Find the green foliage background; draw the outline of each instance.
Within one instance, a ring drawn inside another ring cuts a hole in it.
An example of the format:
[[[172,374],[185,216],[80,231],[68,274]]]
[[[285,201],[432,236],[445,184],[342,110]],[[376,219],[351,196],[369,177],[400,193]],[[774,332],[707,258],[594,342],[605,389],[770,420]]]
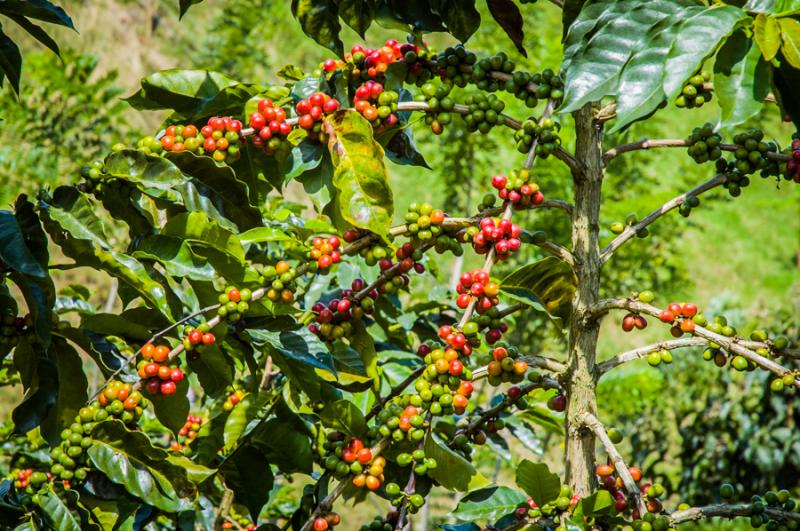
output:
[[[273,73],[287,63],[312,71],[329,52],[307,39],[291,16],[288,2],[264,0],[208,1],[190,11],[180,23],[173,2],[104,0],[93,2],[63,1],[81,33],[54,30],[64,50],[64,63],[47,51],[27,52],[19,100],[7,87],[0,96],[0,202],[10,204],[16,194],[76,181],[78,168],[119,141],[133,142],[138,135],[157,130],[162,114],[134,112],[118,98],[133,93],[143,75],[168,67],[213,69],[245,82],[281,82]],[[599,390],[606,423],[628,427],[623,451],[634,454],[648,476],[659,476],[677,497],[696,503],[713,501],[714,486],[728,479],[745,483],[748,494],[774,487],[800,489],[800,415],[782,399],[763,394],[766,375],[723,372],[702,361],[698,353],[681,352],[671,367],[654,369],[642,362],[632,363],[603,380]],[[653,227],[651,237],[625,247],[606,271],[608,297],[652,288],[665,298],[695,301],[708,315],[724,312],[740,332],[760,326],[798,338],[800,326],[800,189],[756,179],[737,200],[720,191],[708,195],[688,220],[672,214]],[[392,165],[390,170],[400,216],[411,201],[427,200],[452,212],[466,212],[480,200],[490,174],[509,170],[504,161],[513,160],[513,138],[503,130],[487,136],[469,136],[453,126],[439,139],[418,122],[412,127],[431,170]],[[679,191],[709,176],[681,150],[659,150],[622,156],[609,167],[603,210],[605,227],[632,211],[642,216]],[[525,9],[529,59],[511,55],[526,69],[556,68],[561,52],[559,10],[543,1],[536,9]],[[684,138],[693,126],[715,118],[711,104],[702,109],[658,113],[657,118],[617,135],[619,143],[644,137]],[[516,340],[529,351],[562,358],[555,333],[544,320],[513,328]],[[601,348],[603,357],[661,338],[660,331],[623,334],[610,318]],[[548,198],[567,197],[570,187],[569,174],[556,163],[545,161],[535,167]],[[495,25],[485,24],[470,42],[470,48],[486,54],[514,47]],[[78,269],[64,279],[93,287],[95,302],[106,302],[111,284]],[[555,212],[535,217],[555,241],[568,242],[567,224]],[[792,128],[780,122],[777,109],[770,109],[769,118],[756,124],[778,139],[788,138]],[[3,388],[1,418],[6,421],[22,390]],[[366,38],[371,46],[403,35],[373,28]],[[438,263],[442,280],[447,283],[454,265],[449,258]],[[525,117],[525,108],[509,101],[509,115]],[[436,500],[433,514],[449,510],[450,500]],[[494,467],[494,451],[486,448],[484,465]],[[508,463],[497,458],[500,478],[508,475]],[[548,448],[546,439],[542,451],[560,457],[561,448]],[[346,47],[361,40],[347,29]],[[450,43],[438,36],[433,43],[441,48]],[[39,49],[20,35],[29,51]],[[421,287],[416,293],[441,294]]]

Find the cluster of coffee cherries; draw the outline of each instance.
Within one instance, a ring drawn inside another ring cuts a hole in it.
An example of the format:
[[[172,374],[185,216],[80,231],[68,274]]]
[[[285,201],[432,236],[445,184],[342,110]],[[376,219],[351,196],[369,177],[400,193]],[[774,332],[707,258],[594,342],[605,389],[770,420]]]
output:
[[[417,394],[412,401],[412,408],[417,404],[427,408],[434,415],[438,415],[452,408],[456,414],[462,414],[466,409],[469,400],[474,390],[473,385],[470,381],[471,373],[470,369],[465,366],[457,351],[453,349],[432,348],[426,344],[420,351],[426,353],[423,357],[426,368],[421,377],[416,380],[415,387]]]
[[[473,132],[477,131],[483,134],[489,133],[494,126],[502,122],[502,113],[505,107],[505,103],[494,94],[486,94],[478,92],[467,95],[463,103],[468,107],[468,111],[463,117],[464,122],[468,131]]]
[[[196,349],[196,347],[203,345],[212,345],[216,339],[213,333],[210,332],[209,324],[204,322],[199,324],[196,328],[191,326],[186,326],[183,331],[183,338],[182,342],[185,350],[188,353]]]
[[[690,78],[683,87],[680,94],[676,97],[675,104],[678,108],[690,108],[700,107],[707,102],[711,101],[713,92],[710,86],[706,86],[706,83],[710,81],[711,77],[710,72],[705,70],[701,70]]]
[[[507,219],[498,219],[490,217],[484,217],[479,224],[479,228],[475,227],[471,227],[467,229],[466,234],[471,237],[474,251],[478,254],[488,254],[494,248],[498,260],[503,260],[508,258],[510,254],[517,251],[521,245],[520,235],[522,234],[522,229],[517,225]]]
[[[705,123],[703,126],[695,127],[687,140],[688,148],[688,153],[696,163],[701,164],[708,161],[721,159],[722,151],[720,145],[722,142],[722,137],[719,133],[714,131],[714,126],[710,123]]]
[[[438,83],[429,82],[422,85],[420,94],[415,96],[415,101],[426,102],[430,108],[426,112],[425,123],[431,127],[431,131],[437,135],[441,134],[444,130],[444,126],[452,122],[452,111],[455,105],[454,99],[449,96],[453,85],[446,83]]]
[[[726,318],[721,315],[715,316],[711,322],[707,322],[706,318],[701,314],[697,314],[693,319],[696,325],[704,326],[710,331],[726,337],[734,337],[737,333],[735,328],[729,325]],[[709,342],[709,347],[704,350],[703,357],[706,361],[713,361],[719,367],[724,367],[728,361],[728,357],[719,344],[713,342]]]
[[[664,323],[671,325],[671,332],[674,337],[679,337],[686,333],[694,333],[696,323],[694,319],[698,313],[698,309],[696,305],[692,303],[678,303],[674,302],[669,304],[666,308],[659,313],[659,320]]]
[[[477,316],[471,321],[467,322],[464,326],[463,330],[469,334],[474,334],[473,330],[485,330],[485,336],[486,342],[491,346],[501,339],[503,334],[508,330],[508,324],[502,321],[502,317],[498,309],[495,305],[484,313]]]
[[[392,250],[380,241],[375,241],[373,244],[363,247],[359,250],[359,254],[368,266],[375,266],[383,259],[391,256]],[[362,237],[362,233],[356,229],[353,228],[345,230],[342,236],[346,242],[351,243]]]
[[[318,138],[321,131],[321,122],[324,115],[331,114],[337,111],[340,105],[339,101],[322,92],[315,92],[307,98],[298,101],[295,108],[298,118],[297,126],[309,132],[311,138]]]
[[[796,183],[800,183],[800,139],[796,138],[793,138],[790,149],[791,159],[786,164],[784,175],[787,180],[791,180]]]
[[[12,479],[15,488],[20,490],[24,489],[26,493],[33,494],[38,487],[50,479],[46,473],[39,471],[35,471],[31,468],[12,470],[10,479]]]
[[[172,395],[177,389],[177,383],[184,378],[184,371],[176,366],[169,366],[169,358],[170,348],[165,345],[156,346],[151,343],[147,343],[140,350],[141,359],[137,365],[137,371],[144,384],[145,389],[152,395]]]
[[[700,199],[695,195],[689,194],[681,204],[678,210],[681,216],[686,217],[690,215],[692,210],[700,205]]]
[[[445,80],[450,84],[463,88],[470,82],[475,82],[473,73],[478,59],[474,53],[469,51],[461,44],[448,47],[436,56],[436,60],[435,73],[440,79]]]
[[[629,503],[623,480],[619,475],[613,463],[609,462],[605,464],[601,464],[596,467],[596,471],[601,488],[610,492],[615,500],[615,508],[617,512],[623,512],[629,509]],[[645,505],[648,513],[654,516],[663,511],[663,505],[660,499],[664,496],[666,491],[662,485],[657,483],[642,482],[642,471],[636,467],[628,467],[628,473],[639,488],[642,495],[645,499]],[[638,509],[634,507],[631,512],[634,520],[644,519],[645,515],[639,515]],[[646,518],[650,520],[651,516]]]
[[[333,528],[341,522],[341,518],[336,512],[330,512],[318,517],[314,519],[313,527],[315,531],[326,531]]]
[[[656,367],[660,365],[661,363],[668,364],[672,363],[673,357],[670,351],[665,349],[657,349],[648,353],[645,359],[650,366]]]
[[[224,529],[230,529],[235,528],[242,531],[255,531],[259,527],[246,516],[240,513],[236,510],[235,506],[231,506],[227,518],[220,526]]]
[[[308,254],[308,259],[316,262],[319,270],[326,271],[334,264],[341,262],[341,254],[340,249],[341,241],[338,236],[333,235],[326,238],[320,237],[315,237],[311,243],[311,249]]]
[[[406,226],[407,231],[413,237],[423,241],[429,240],[440,235],[442,231],[441,225],[444,221],[447,215],[441,210],[435,209],[428,203],[411,203],[408,208],[408,212],[405,216]]]
[[[763,130],[755,128],[751,128],[743,132],[738,133],[734,135],[733,140],[738,146],[734,152],[735,162],[735,168],[743,174],[750,174],[766,166],[768,160],[767,153],[777,151],[777,147],[772,143],[763,142],[764,134]]]
[[[492,177],[491,183],[494,188],[498,190],[498,196],[504,201],[510,201],[517,208],[524,208],[540,204],[544,201],[544,196],[540,190],[538,184],[530,181],[530,172],[526,168],[519,171],[512,170],[508,176],[498,174]]]
[[[202,417],[192,415],[188,415],[185,424],[179,429],[177,440],[171,444],[170,449],[177,452],[188,451],[190,444],[195,440],[200,429],[204,421]]]
[[[772,514],[767,513],[767,509],[772,509],[785,512],[792,513],[797,511],[798,504],[798,500],[792,496],[790,490],[782,489],[776,492],[772,490],[768,491],[762,495],[755,495],[751,497],[750,502],[751,510],[750,523],[753,528],[759,528],[763,526],[767,529],[798,529],[797,522],[792,520],[782,520]],[[726,500],[734,499],[735,493],[735,488],[730,484],[723,484],[720,488],[720,497]]]
[[[337,477],[342,478],[351,475],[353,484],[359,488],[364,487],[372,491],[378,489],[383,481],[383,472],[386,462],[382,456],[373,456],[372,450],[359,438],[354,437],[350,438],[338,431],[332,431],[327,434],[326,439],[321,448],[322,466]]]
[[[239,403],[243,400],[246,395],[245,391],[241,389],[233,389],[226,399],[223,405],[223,410],[229,412]]]
[[[545,518],[555,523],[560,522],[565,513],[571,514],[580,501],[580,497],[572,492],[571,488],[567,485],[561,485],[559,494],[557,498],[539,507],[531,497],[527,502],[519,505],[514,513],[514,517],[518,520],[523,520],[528,519],[537,520]],[[563,525],[561,527],[567,527]]]
[[[420,261],[423,256],[423,251],[414,247],[411,242],[406,242],[395,250],[396,263],[387,257],[378,262],[379,268],[383,276],[383,280],[378,287],[379,293],[394,293],[400,289],[408,286],[410,281],[407,273],[414,271],[419,274],[425,273],[425,267]]]
[[[394,531],[399,515],[398,511],[392,511],[384,517],[380,516],[376,516],[370,523],[361,525],[358,531]]]
[[[279,106],[275,106],[270,99],[263,99],[258,102],[257,111],[250,114],[249,121],[250,126],[255,131],[252,140],[253,145],[263,149],[265,153],[269,155],[273,154],[281,148],[286,138],[292,132],[292,126],[286,122],[286,112]]]
[[[399,100],[399,94],[391,90],[385,90],[382,84],[374,81],[369,80],[356,89],[353,101],[355,110],[362,114],[363,117],[369,121],[376,130],[388,128],[394,125],[398,122],[397,109],[397,103]]]
[[[390,64],[400,60],[406,60],[410,63],[415,62],[420,49],[417,45],[406,43],[400,43],[393,39],[388,39],[381,48],[368,48],[357,44],[351,47],[349,54],[345,54],[345,61],[353,65],[349,75],[354,79],[377,79],[384,75]],[[323,69],[327,72],[331,72],[341,66],[334,61],[333,66],[329,61],[323,62]]]
[[[647,327],[647,322],[646,318],[638,313],[627,313],[623,318],[621,324],[623,331],[629,332],[635,329],[643,329]]]
[[[509,346],[505,346],[501,345],[494,348],[491,353],[491,361],[487,363],[488,383],[491,385],[496,386],[502,383],[507,382],[517,383],[521,382],[528,368],[527,362],[522,359],[520,354],[516,348]]]
[[[456,304],[459,308],[464,309],[475,299],[475,308],[478,313],[484,313],[499,303],[498,295],[500,290],[499,285],[495,282],[491,281],[489,273],[483,270],[477,270],[470,272],[466,272],[461,275],[456,290],[459,294],[456,300]]]
[[[240,290],[234,287],[230,287],[220,294],[218,300],[220,305],[217,310],[219,317],[226,319],[231,322],[238,322],[244,314],[249,310],[249,302],[252,298],[252,294],[251,290],[244,288]]]
[[[225,162],[229,164],[238,160],[240,153],[240,133],[242,129],[242,123],[238,120],[227,117],[211,117],[205,126],[200,129],[200,134],[196,137],[202,141],[202,148],[205,153],[209,155],[217,162]]]
[[[391,436],[392,440],[397,443],[408,441],[419,443],[425,437],[425,428],[430,424],[425,418],[424,408],[427,404],[428,411],[433,415],[437,411],[443,411],[446,406],[437,400],[447,394],[443,389],[439,396],[434,395],[431,388],[430,400],[426,400],[426,394],[420,391],[418,395],[402,395],[391,400],[377,416],[379,422],[378,433],[386,437]],[[447,405],[452,413],[452,399]]]
[[[721,159],[716,162],[716,169],[717,173],[725,174],[726,178],[723,186],[733,198],[741,195],[742,189],[750,185],[750,178],[744,173],[737,169],[738,161],[728,161]],[[776,162],[771,159],[766,159],[767,167]],[[766,168],[762,168],[762,176],[765,176]],[[772,175],[777,175],[774,173],[768,173]]]
[[[374,309],[374,298],[368,295],[356,301],[354,295],[365,288],[365,282],[359,278],[353,281],[350,289],[343,291],[342,298],[335,298],[326,303],[319,301],[312,306],[311,311],[316,315],[315,321],[308,326],[309,331],[326,341],[332,341],[349,336],[352,331],[351,319],[359,319],[366,313],[372,313]],[[379,294],[376,290],[372,290],[375,297]]]
[[[16,316],[8,313],[0,319],[0,346],[6,345],[13,346],[18,342],[19,336],[24,335],[27,327],[31,327],[33,323],[32,316],[29,314],[24,317]]]
[[[546,158],[556,150],[560,146],[561,142],[558,132],[561,126],[550,117],[544,117],[538,120],[534,116],[524,121],[521,127],[515,132],[514,137],[517,150],[521,153],[528,153],[536,141],[535,154],[540,157]]]
[[[90,435],[92,430],[97,423],[112,418],[116,418],[130,425],[134,424],[142,414],[147,400],[129,384],[116,380],[111,380],[92,403],[80,409],[72,424],[61,432],[61,443],[50,451],[51,463],[50,472],[52,476],[68,482],[75,480],[81,481],[86,479],[89,470],[87,465],[86,450],[94,443]]]
[[[268,288],[265,295],[268,300],[273,301],[281,301],[285,303],[291,303],[294,299],[295,278],[297,277],[297,270],[292,267],[287,261],[282,260],[273,265],[268,265],[263,267],[260,272],[261,280],[263,285]]]
[[[629,213],[623,222],[613,222],[610,226],[610,231],[614,234],[621,234],[627,227],[631,227],[635,225],[639,222],[638,216],[634,213]],[[647,227],[642,227],[636,231],[636,236],[643,239],[649,235],[649,231]]]

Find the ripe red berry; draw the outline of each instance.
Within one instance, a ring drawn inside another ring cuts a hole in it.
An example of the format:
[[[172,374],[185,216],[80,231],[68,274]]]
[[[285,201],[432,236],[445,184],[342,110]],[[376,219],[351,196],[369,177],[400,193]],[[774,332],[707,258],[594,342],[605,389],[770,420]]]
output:
[[[202,341],[204,345],[209,345],[214,343],[215,339],[215,335],[209,332],[210,333],[204,333],[202,337]]]
[[[314,527],[315,531],[326,531],[328,528],[328,522],[323,518],[317,517],[314,522]]]
[[[697,314],[698,310],[697,306],[692,303],[687,303],[683,305],[681,312],[682,315],[689,318],[693,317]]]
[[[664,310],[662,310],[659,315],[659,318],[662,322],[667,323],[671,323],[673,322],[675,318],[675,314],[671,311],[668,309]]]

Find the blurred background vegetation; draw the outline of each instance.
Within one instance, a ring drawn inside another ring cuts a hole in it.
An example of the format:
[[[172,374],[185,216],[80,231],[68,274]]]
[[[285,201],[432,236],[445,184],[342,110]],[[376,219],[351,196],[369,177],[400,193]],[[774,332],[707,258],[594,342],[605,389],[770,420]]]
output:
[[[136,91],[140,77],[164,68],[208,68],[245,82],[282,83],[274,73],[288,63],[312,72],[330,53],[304,36],[290,13],[289,2],[266,0],[207,0],[178,21],[177,3],[155,0],[62,1],[80,33],[55,30],[65,61],[18,35],[26,50],[20,99],[7,88],[0,93],[0,201],[7,206],[17,194],[76,180],[78,168],[119,142],[134,143],[138,136],[156,131],[164,115],[136,112],[119,99]],[[717,486],[726,480],[741,484],[743,498],[773,487],[788,488],[800,495],[800,414],[790,395],[774,396],[768,392],[768,375],[736,372],[703,361],[699,351],[677,351],[673,365],[651,368],[642,360],[614,370],[600,383],[601,420],[626,432],[623,449],[648,477],[659,478],[674,494],[672,502],[708,503],[715,500]],[[755,177],[739,198],[730,198],[724,190],[704,196],[703,203],[687,220],[673,213],[654,225],[651,236],[626,246],[606,265],[604,294],[611,297],[646,289],[657,291],[658,301],[693,300],[707,316],[722,314],[741,332],[763,327],[800,340],[800,187]],[[412,124],[417,144],[432,169],[391,165],[398,217],[412,201],[428,201],[453,213],[474,212],[493,173],[506,172],[521,161],[509,131],[494,130],[489,136],[470,136],[453,124],[442,137],[434,137],[422,122]],[[607,226],[633,212],[641,217],[669,198],[709,177],[714,168],[697,166],[682,150],[641,151],[620,157],[609,166],[603,207],[604,245],[612,238]],[[468,44],[479,55],[505,50],[529,71],[559,67],[561,26],[559,9],[547,2],[524,6],[528,59],[521,58],[495,24],[485,24]],[[668,109],[608,141],[609,146],[642,138],[684,138],[695,125],[717,120],[713,103],[695,111]],[[526,315],[509,337],[525,351],[563,358],[563,341],[553,326],[543,319]],[[657,325],[633,334],[622,334],[617,317],[605,321],[599,358],[665,338],[665,329]],[[565,168],[555,160],[540,161],[535,170],[547,197],[570,199],[571,183]],[[568,224],[561,211],[525,213],[525,228],[545,231],[557,242],[569,244]],[[780,122],[776,108],[756,124],[785,146],[793,130]],[[74,270],[64,281],[94,286],[93,298],[106,301],[111,283]],[[483,449],[484,465],[501,481],[512,465],[494,446]],[[543,436],[536,451],[557,464],[563,455],[559,437]],[[454,271],[478,265],[472,256],[463,264],[443,260],[438,265],[440,284],[447,286]],[[13,387],[0,390],[0,418],[6,421],[21,389]],[[373,27],[365,40],[371,47],[404,35]],[[444,294],[433,279],[416,291],[420,300]],[[452,507],[452,499],[444,496],[431,504],[433,521]],[[507,113],[523,119],[529,112],[510,97]],[[439,49],[451,43],[440,36],[430,36],[430,44]],[[562,139],[571,138],[571,119],[563,119]],[[362,41],[351,31],[345,45]],[[287,192],[296,201],[303,197],[300,189]],[[536,249],[527,249],[529,259],[538,258]]]

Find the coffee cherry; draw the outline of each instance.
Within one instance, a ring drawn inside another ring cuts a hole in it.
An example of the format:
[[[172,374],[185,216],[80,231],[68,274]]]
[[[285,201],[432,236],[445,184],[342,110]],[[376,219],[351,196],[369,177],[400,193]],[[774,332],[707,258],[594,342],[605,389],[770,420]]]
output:
[[[706,83],[710,81],[711,77],[708,71],[702,69],[691,77],[683,87],[681,93],[676,97],[675,104],[678,108],[690,108],[700,107],[712,99],[713,93],[709,85],[707,88]]]

